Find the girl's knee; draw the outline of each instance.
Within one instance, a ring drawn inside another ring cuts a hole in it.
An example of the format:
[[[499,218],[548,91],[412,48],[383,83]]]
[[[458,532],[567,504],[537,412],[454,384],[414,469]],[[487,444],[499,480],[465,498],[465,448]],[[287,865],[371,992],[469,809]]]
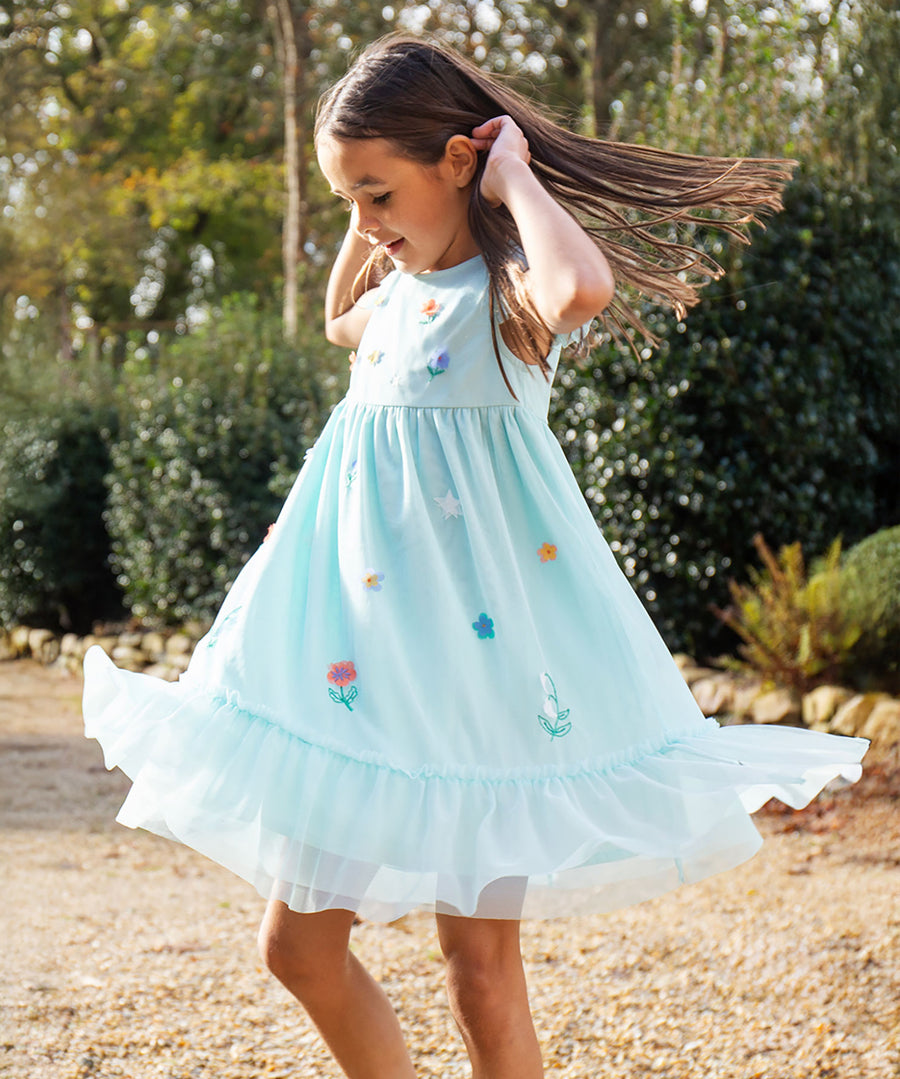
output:
[[[454,1011],[461,1016],[499,1012],[518,1006],[524,985],[524,975],[519,947],[517,926],[499,924],[494,926],[461,925],[449,934],[442,934],[442,943],[447,965],[447,980]]]
[[[295,990],[305,982],[327,982],[330,973],[342,968],[348,953],[349,933],[353,915],[345,911],[327,911],[315,914],[297,914],[278,902],[270,903],[260,926],[257,941],[260,956],[267,969],[280,981]]]

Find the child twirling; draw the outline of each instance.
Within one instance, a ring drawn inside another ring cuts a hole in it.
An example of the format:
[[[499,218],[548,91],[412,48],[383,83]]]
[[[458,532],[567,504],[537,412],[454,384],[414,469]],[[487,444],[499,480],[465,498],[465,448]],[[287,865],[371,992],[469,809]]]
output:
[[[461,58],[418,39],[390,38],[371,47],[321,103],[316,138],[320,167],[352,217],[325,296],[327,336],[357,352],[348,393],[323,430],[266,544],[249,560],[181,681],[173,686],[116,670],[98,649],[86,656],[86,728],[135,781],[119,819],[182,840],[248,879],[269,899],[259,941],[268,966],[303,1003],[350,1079],[407,1079],[415,1074],[388,999],[347,949],[354,913],[389,920],[417,907],[435,910],[452,1005],[478,1079],[536,1079],[544,1073],[528,1005],[518,943],[519,918],[613,909],[735,865],[760,845],[748,813],[772,795],[801,806],[834,775],[856,778],[866,742],[785,728],[721,727],[701,714],[650,621],[604,543],[546,422],[550,383],[562,347],[601,311],[614,329],[640,323],[613,278],[681,307],[695,297],[687,269],[706,275],[716,268],[675,238],[654,233],[711,206],[732,233],[758,209],[777,207],[785,165],[689,158],[585,139],[566,132]]]

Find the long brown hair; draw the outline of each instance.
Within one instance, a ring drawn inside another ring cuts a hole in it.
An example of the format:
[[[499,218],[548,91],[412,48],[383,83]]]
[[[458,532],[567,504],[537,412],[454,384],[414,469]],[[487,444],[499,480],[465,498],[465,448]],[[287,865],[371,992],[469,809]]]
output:
[[[715,260],[698,246],[687,225],[710,226],[746,243],[748,226],[764,213],[782,209],[781,192],[795,164],[785,160],[702,157],[586,137],[567,130],[540,112],[528,99],[454,52],[421,38],[390,34],[367,47],[350,69],[320,100],[315,125],[316,138],[325,133],[341,139],[384,138],[402,155],[427,167],[442,159],[447,141],[455,134],[470,136],[473,128],[493,117],[506,114],[521,128],[529,144],[532,170],[549,193],[576,218],[605,254],[620,289],[600,319],[613,334],[629,337],[629,327],[652,341],[628,292],[670,305],[680,317],[696,301],[701,285],[724,272]],[[492,313],[500,310],[505,334],[515,354],[547,371],[546,357],[552,336],[525,289],[518,227],[505,206],[491,207],[480,194],[480,180],[488,153],[479,152],[468,216],[471,231],[489,271]],[[387,256],[377,248],[354,284],[355,298],[386,269]]]

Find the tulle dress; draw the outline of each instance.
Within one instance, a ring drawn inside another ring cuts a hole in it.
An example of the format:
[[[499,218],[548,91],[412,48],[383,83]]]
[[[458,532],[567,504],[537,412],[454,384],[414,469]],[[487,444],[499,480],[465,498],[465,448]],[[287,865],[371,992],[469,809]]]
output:
[[[543,917],[611,910],[734,866],[751,856],[762,842],[748,814],[772,796],[801,807],[834,776],[857,779],[867,742],[785,727],[721,726],[700,712],[664,644],[603,540],[546,420],[550,384],[503,349],[504,366],[518,400],[505,386],[493,352],[486,267],[479,256],[448,269],[416,275],[393,272],[369,298],[372,311],[345,396],[312,449],[272,531],[239,574],[210,630],[176,684],[120,670],[96,647],[85,656],[85,732],[101,741],[108,767],[120,766],[134,782],[117,819],[186,843],[301,913],[337,907],[387,921],[415,908],[494,918]],[[554,368],[565,340],[557,338],[549,358]]]

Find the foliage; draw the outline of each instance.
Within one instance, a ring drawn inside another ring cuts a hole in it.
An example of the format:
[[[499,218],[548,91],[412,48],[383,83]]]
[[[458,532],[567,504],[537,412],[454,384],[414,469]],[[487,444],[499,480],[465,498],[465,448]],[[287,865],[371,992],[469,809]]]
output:
[[[787,208],[748,251],[730,259],[728,276],[712,285],[685,323],[666,322],[660,313],[647,312],[662,339],[658,349],[637,356],[608,344],[594,352],[588,369],[564,365],[558,377],[550,418],[596,518],[670,646],[708,655],[727,650],[733,641],[708,615],[709,602],[726,603],[728,576],[742,577],[753,558],[750,535],[762,530],[776,546],[799,540],[812,557],[823,552],[834,535],[841,534],[851,543],[900,517],[895,469],[900,453],[900,360],[895,345],[900,317],[900,239],[860,192],[829,189],[807,178],[789,190]]]
[[[116,422],[109,406],[77,402],[56,415],[0,420],[0,534],[7,538],[0,547],[0,625],[23,623],[86,632],[94,620],[119,609],[115,582],[107,563],[108,542],[102,518],[105,496],[104,477],[110,464],[106,442]]]
[[[750,585],[730,583],[732,606],[725,610],[715,609],[715,613],[744,641],[738,650],[746,666],[778,683],[805,692],[817,685],[833,680],[848,669],[852,649],[861,636],[861,628],[847,613],[842,603],[841,544],[839,538],[830,545],[818,572],[808,579],[800,542],[783,547],[776,558],[760,533],[753,541],[765,569],[749,568]]]
[[[855,661],[857,665],[877,675],[899,676],[900,672],[900,525],[879,531],[863,540],[846,553],[843,564],[841,581],[843,604],[849,616],[862,627],[862,634],[854,650]]]
[[[134,359],[126,365],[120,390],[121,431],[111,448],[107,524],[112,540],[112,559],[127,607],[145,621],[177,622],[188,618],[211,619],[241,566],[261,541],[279,509],[282,496],[334,400],[338,379],[316,372],[309,357],[322,351],[320,342],[310,334],[302,342],[300,356],[284,344],[277,315],[258,309],[251,299],[237,297],[227,302],[218,318],[185,339],[167,344],[155,359]]]

